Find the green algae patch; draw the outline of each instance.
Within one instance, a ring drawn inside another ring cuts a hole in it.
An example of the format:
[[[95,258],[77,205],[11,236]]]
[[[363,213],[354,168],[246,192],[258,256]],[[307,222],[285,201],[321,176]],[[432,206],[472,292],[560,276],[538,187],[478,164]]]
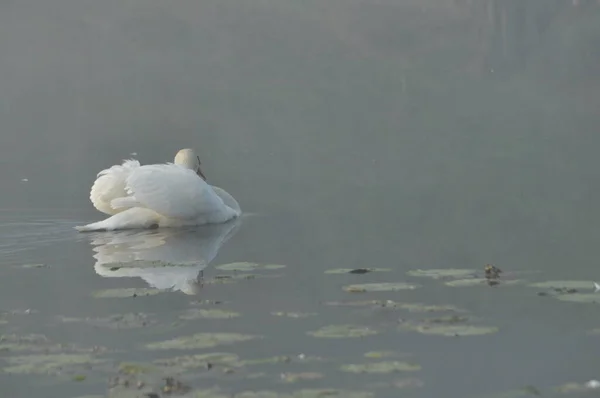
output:
[[[354,274],[358,275],[363,274],[377,272],[390,272],[393,270],[389,268],[358,268],[354,269],[348,268],[339,268],[335,269],[330,269],[325,271],[325,274]]]
[[[377,334],[378,332],[371,328],[363,326],[351,325],[331,325],[319,329],[315,331],[307,332],[310,336],[321,338],[353,338],[364,337]]]
[[[285,265],[273,264],[261,264],[249,262],[238,262],[234,263],[220,265],[214,268],[224,271],[246,272],[260,270],[275,270],[282,269],[286,267]]]
[[[108,289],[97,291],[92,293],[92,297],[97,298],[124,298],[139,297],[150,296],[158,294],[165,291],[159,289],[149,288],[115,288],[113,289]]]
[[[401,282],[385,282],[383,283],[376,283],[356,284],[345,286],[343,289],[344,291],[353,293],[376,292],[386,292],[393,291],[391,292],[406,290],[412,290],[416,289],[420,286],[418,285]]]
[[[411,270],[407,272],[407,275],[415,277],[422,277],[434,279],[452,279],[450,278],[459,279],[463,279],[467,277],[476,275],[478,270],[470,269],[417,269],[415,270]]]
[[[407,372],[420,371],[422,366],[406,362],[394,361],[385,361],[383,362],[378,362],[359,364],[353,364],[343,365],[339,368],[344,372],[357,373],[378,373],[380,374],[384,373]]]
[[[186,311],[178,317],[181,319],[186,320],[211,319],[229,319],[239,317],[240,315],[239,313],[232,311],[217,309],[198,309],[194,308]]]
[[[199,349],[215,347],[221,345],[225,345],[248,341],[260,338],[262,336],[240,334],[238,333],[199,333],[190,336],[186,336],[160,342],[157,342],[146,344],[145,348],[152,350],[185,349]]]

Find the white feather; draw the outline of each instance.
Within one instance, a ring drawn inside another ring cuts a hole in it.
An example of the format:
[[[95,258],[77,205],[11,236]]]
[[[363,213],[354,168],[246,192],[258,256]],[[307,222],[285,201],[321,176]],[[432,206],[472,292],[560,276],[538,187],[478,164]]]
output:
[[[112,208],[111,203],[114,199],[126,196],[125,188],[126,180],[133,170],[141,166],[138,160],[125,160],[122,165],[115,165],[98,173],[97,177],[90,191],[90,199],[95,208],[101,212],[110,215],[116,214],[123,210]]]

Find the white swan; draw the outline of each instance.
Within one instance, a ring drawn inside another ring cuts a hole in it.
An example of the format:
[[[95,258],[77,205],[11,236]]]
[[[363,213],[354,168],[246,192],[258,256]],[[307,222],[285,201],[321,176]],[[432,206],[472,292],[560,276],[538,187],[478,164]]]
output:
[[[192,149],[182,149],[176,155],[173,163],[147,165],[141,166],[137,160],[125,160],[122,165],[115,165],[100,172],[91,189],[90,198],[95,208],[111,216],[105,220],[74,228],[80,231],[92,231],[153,228],[162,227],[176,227],[223,223],[241,215],[240,206],[232,196],[222,189],[208,184],[200,168],[200,160]]]

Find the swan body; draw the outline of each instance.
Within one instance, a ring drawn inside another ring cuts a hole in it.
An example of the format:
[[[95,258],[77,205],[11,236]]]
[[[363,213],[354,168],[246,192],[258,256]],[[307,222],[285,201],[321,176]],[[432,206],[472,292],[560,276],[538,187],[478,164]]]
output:
[[[90,200],[96,209],[110,216],[105,220],[74,228],[80,231],[89,231],[154,228],[161,227],[177,227],[224,223],[240,215],[241,211],[238,203],[230,194],[218,187],[209,185],[200,168],[200,161],[192,149],[182,149],[176,154],[174,163],[142,165],[136,160],[126,160],[120,165],[115,165],[100,172],[90,191]]]

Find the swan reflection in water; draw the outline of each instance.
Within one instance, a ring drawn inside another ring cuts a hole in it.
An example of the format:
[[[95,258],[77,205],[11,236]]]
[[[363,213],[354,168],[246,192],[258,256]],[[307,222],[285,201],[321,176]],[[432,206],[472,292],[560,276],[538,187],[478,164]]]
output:
[[[140,277],[153,288],[164,290],[181,291],[186,294],[193,295],[197,294],[201,288],[203,270],[216,256],[221,246],[237,232],[241,223],[241,218],[223,224],[209,225],[184,229],[174,228],[93,233],[89,234],[96,262],[94,268],[97,274],[104,277]]]

